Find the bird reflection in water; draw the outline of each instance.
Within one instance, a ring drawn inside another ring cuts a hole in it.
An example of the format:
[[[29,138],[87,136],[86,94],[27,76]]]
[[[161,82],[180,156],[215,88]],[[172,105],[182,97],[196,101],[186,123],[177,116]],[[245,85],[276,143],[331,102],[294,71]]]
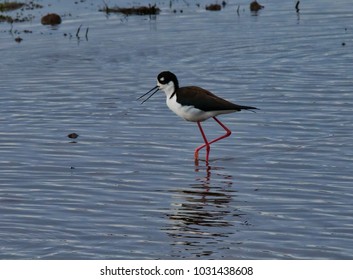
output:
[[[175,246],[175,252],[172,253],[176,257],[192,257],[209,256],[214,253],[214,249],[223,247],[227,238],[234,233],[234,224],[240,222],[242,214],[235,208],[233,200],[236,192],[233,185],[234,181],[232,176],[227,174],[223,167],[210,166],[207,162],[205,167],[201,167],[195,164],[195,172],[196,176],[195,181],[186,188],[181,188],[174,191],[175,193],[172,204],[170,213],[167,215],[170,220],[170,225],[165,230],[172,239],[171,244]]]

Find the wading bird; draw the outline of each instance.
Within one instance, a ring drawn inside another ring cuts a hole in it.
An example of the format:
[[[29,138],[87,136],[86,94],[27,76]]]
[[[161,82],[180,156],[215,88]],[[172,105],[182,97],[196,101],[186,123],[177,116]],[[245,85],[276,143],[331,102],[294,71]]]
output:
[[[188,121],[196,122],[199,128],[205,143],[195,149],[194,156],[195,160],[198,160],[198,153],[202,148],[206,147],[206,163],[209,159],[210,147],[211,144],[216,142],[231,135],[231,131],[215,116],[222,114],[226,114],[244,110],[256,110],[257,108],[249,106],[243,106],[235,104],[223,99],[204,89],[196,86],[179,87],[179,83],[176,75],[168,71],[163,71],[157,77],[157,85],[149,91],[138,98],[138,100],[151,93],[142,103],[146,102],[149,99],[159,90],[163,90],[166,95],[166,102],[168,107],[179,116]],[[212,117],[226,132],[224,135],[210,141],[208,141],[200,123]]]

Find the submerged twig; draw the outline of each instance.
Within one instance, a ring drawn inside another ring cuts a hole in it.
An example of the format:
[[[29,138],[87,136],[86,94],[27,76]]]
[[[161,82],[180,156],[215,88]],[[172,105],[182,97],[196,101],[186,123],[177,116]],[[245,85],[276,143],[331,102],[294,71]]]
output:
[[[78,28],[76,33],[76,37],[79,38],[79,33],[82,26],[82,23]]]
[[[297,1],[296,5],[295,6],[296,11],[298,14],[300,10],[299,7],[300,1]]]

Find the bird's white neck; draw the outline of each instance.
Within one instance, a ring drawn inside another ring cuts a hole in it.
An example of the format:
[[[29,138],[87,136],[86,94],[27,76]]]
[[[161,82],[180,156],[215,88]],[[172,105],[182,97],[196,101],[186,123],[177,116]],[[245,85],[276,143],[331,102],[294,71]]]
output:
[[[175,93],[175,86],[173,82],[172,81],[166,84],[162,84],[158,83],[156,84],[158,85],[160,89],[164,91],[166,95],[166,98],[169,99],[172,97],[173,93]]]

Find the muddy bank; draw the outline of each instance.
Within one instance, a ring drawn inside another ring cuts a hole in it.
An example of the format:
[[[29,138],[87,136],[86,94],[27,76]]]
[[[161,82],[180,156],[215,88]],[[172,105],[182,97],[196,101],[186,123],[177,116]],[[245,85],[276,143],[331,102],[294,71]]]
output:
[[[107,4],[104,8],[99,10],[99,11],[107,13],[121,13],[125,15],[156,15],[160,13],[160,9],[155,5],[143,6],[126,8],[114,7],[108,7]]]
[[[30,10],[43,8],[43,6],[39,4],[32,2],[25,3],[17,2],[7,2],[3,3],[0,3],[0,22],[14,23],[15,22],[24,22],[33,20],[34,16],[32,15],[25,15],[25,11]],[[15,17],[6,14],[2,14],[5,13],[15,11],[15,10],[19,10],[21,11],[17,13]]]

